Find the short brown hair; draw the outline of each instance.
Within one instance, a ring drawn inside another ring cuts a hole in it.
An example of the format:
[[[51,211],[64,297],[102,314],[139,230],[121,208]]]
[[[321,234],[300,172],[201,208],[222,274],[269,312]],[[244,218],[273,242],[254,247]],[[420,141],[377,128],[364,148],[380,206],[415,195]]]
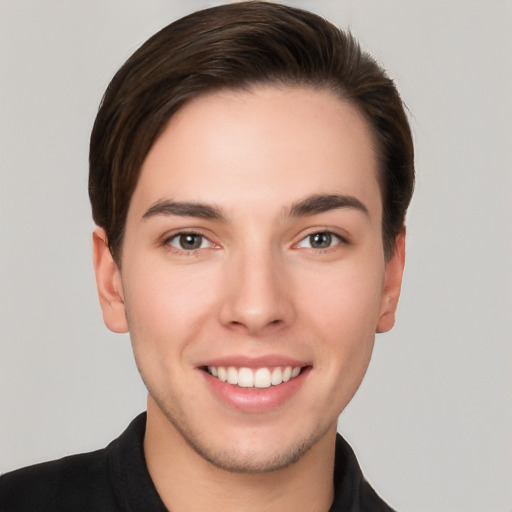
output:
[[[373,59],[361,50],[356,40],[321,17],[306,11],[273,3],[253,1],[224,5],[196,12],[169,25],[153,36],[132,55],[116,74],[106,90],[91,134],[89,188],[94,222],[106,230],[110,249],[115,260],[120,264],[123,235],[129,204],[137,183],[142,165],[153,144],[173,114],[187,102],[200,95],[223,89],[245,89],[258,84],[274,84],[295,85],[329,90],[358,108],[373,129],[379,160],[379,181],[383,203],[383,244],[386,258],[392,254],[395,239],[402,227],[414,187],[414,155],[412,137],[402,101],[393,82]]]

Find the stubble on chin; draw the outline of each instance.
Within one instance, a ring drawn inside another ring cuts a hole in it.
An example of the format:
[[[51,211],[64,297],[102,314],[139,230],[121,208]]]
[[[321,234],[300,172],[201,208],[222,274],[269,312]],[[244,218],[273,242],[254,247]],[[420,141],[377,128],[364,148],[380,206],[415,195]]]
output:
[[[212,445],[204,435],[194,431],[183,421],[184,415],[168,410],[171,408],[165,406],[165,401],[161,400],[150,391],[150,395],[171,426],[175,429],[184,442],[203,459],[215,467],[232,473],[245,474],[261,474],[274,472],[288,467],[294,464],[303,456],[319,441],[327,434],[329,428],[319,428],[315,431],[307,434],[285,446],[280,451],[269,454],[262,454],[248,446],[238,446],[226,441],[226,446],[220,448]]]

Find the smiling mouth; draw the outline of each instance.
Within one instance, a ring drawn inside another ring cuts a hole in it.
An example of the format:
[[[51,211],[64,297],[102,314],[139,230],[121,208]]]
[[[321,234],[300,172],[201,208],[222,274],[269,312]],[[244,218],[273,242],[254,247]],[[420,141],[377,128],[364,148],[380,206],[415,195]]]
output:
[[[290,366],[278,367],[271,367],[252,368],[242,367],[238,368],[231,366],[227,367],[223,366],[209,366],[204,368],[207,373],[223,382],[242,388],[252,388],[261,389],[279,385],[285,383],[298,376],[304,368],[301,367],[294,367]]]

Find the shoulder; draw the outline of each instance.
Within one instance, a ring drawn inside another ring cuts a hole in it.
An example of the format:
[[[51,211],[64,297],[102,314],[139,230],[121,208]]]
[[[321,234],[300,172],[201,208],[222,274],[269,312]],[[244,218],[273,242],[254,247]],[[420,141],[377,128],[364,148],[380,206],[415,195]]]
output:
[[[0,476],[0,512],[65,511],[109,511],[118,510],[115,506],[109,483],[109,461],[108,448],[85,454],[71,456],[62,459],[26,467]]]
[[[352,449],[342,436],[338,434],[336,441],[336,449],[334,479],[335,497],[333,505],[330,512],[339,512],[343,511],[358,512],[394,512],[392,508],[383,501],[365,478],[362,472],[356,457]]]
[[[155,503],[159,503],[157,494],[153,487],[145,464],[142,445],[145,429],[146,417],[144,413],[135,418],[124,432],[104,449],[68,457],[20,469],[0,476],[0,512],[116,512],[126,509],[126,505],[135,501],[125,497],[130,493],[143,505],[133,510],[147,510],[152,508],[145,507],[149,494]],[[166,510],[161,506],[153,509],[158,510]]]

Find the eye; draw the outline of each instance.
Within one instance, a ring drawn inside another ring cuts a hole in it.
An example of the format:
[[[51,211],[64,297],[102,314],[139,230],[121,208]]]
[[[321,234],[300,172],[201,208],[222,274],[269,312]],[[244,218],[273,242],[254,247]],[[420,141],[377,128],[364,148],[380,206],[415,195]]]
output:
[[[304,248],[317,249],[315,250],[323,249],[327,249],[336,245],[340,244],[343,240],[338,236],[333,233],[329,232],[317,232],[309,235],[300,241],[297,247]]]
[[[195,233],[181,233],[176,235],[169,239],[166,243],[171,246],[180,250],[187,251],[193,251],[199,249],[207,248],[213,245],[207,238],[202,235]]]

